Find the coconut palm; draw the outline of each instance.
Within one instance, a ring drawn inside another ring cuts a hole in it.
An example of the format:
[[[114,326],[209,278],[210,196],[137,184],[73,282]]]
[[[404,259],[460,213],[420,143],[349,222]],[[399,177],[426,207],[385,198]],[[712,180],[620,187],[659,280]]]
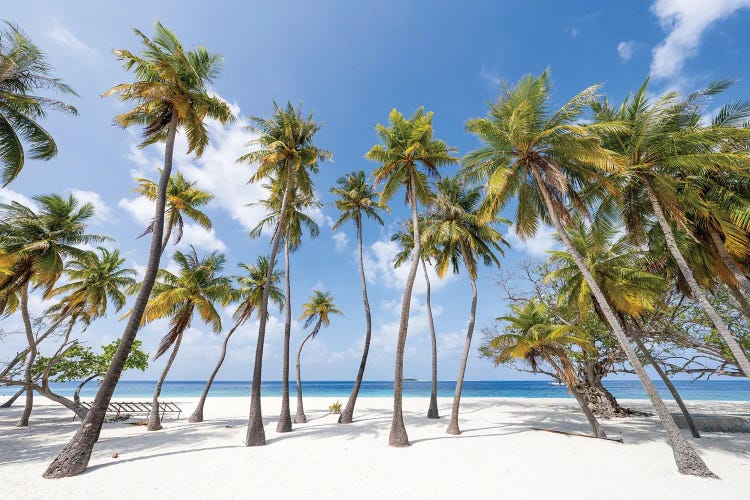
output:
[[[174,244],[178,243],[182,237],[184,225],[183,215],[196,222],[207,231],[213,227],[210,218],[199,208],[208,204],[213,199],[213,195],[196,188],[196,182],[189,181],[179,172],[169,178],[167,187],[164,236],[162,240],[162,255],[167,245],[174,229]],[[152,201],[156,201],[158,190],[158,184],[146,178],[136,178],[139,185],[134,191]],[[153,232],[153,220],[146,228],[142,236]]]
[[[442,141],[433,138],[432,112],[425,113],[423,108],[418,108],[411,117],[406,118],[394,108],[389,115],[389,125],[376,124],[376,130],[380,143],[373,146],[366,154],[367,158],[380,164],[373,173],[375,187],[382,182],[381,201],[388,202],[401,187],[405,187],[407,203],[411,208],[412,228],[415,242],[412,261],[406,281],[401,307],[401,312],[396,351],[394,382],[394,408],[389,440],[391,446],[401,447],[409,445],[408,436],[404,425],[402,411],[403,361],[409,318],[410,304],[413,286],[421,255],[418,221],[418,203],[427,204],[429,197],[428,177],[439,178],[439,167],[455,164],[460,160],[450,154],[456,150]]]
[[[313,140],[321,125],[314,122],[311,115],[302,117],[301,105],[297,110],[289,103],[283,108],[274,103],[273,118],[267,119],[256,117],[251,118],[255,125],[254,131],[260,134],[258,139],[251,141],[250,145],[254,150],[238,159],[238,162],[257,163],[257,168],[251,177],[249,182],[257,182],[274,178],[279,179],[284,187],[284,191],[281,197],[280,213],[272,237],[266,288],[260,307],[259,316],[259,328],[256,346],[251,393],[251,406],[245,445],[250,446],[265,445],[265,433],[262,420],[261,400],[262,361],[268,310],[267,312],[272,270],[274,266],[279,244],[286,228],[285,220],[289,205],[292,201],[292,192],[295,187],[303,194],[309,194],[313,192],[310,174],[318,171],[320,162],[332,157],[331,153],[314,145]]]
[[[39,119],[45,117],[47,110],[54,110],[76,115],[77,111],[74,107],[60,100],[36,95],[36,91],[52,89],[66,95],[78,95],[61,80],[52,76],[52,69],[46,61],[46,57],[35,44],[14,25],[7,23],[7,28],[0,32],[0,169],[0,181],[5,187],[18,176],[25,163],[24,141],[30,146],[29,157],[36,160],[49,160],[57,154],[57,146],[52,136],[38,123]]]
[[[577,401],[592,428],[593,435],[599,438],[606,438],[605,432],[577,389],[575,371],[569,358],[568,353],[571,348],[576,347],[585,350],[593,347],[583,331],[574,325],[554,323],[545,304],[531,299],[524,306],[516,305],[511,306],[512,313],[497,319],[507,322],[506,333],[492,338],[483,348],[483,352],[495,360],[496,365],[517,360],[525,362],[536,372],[541,363],[548,363]]]
[[[157,359],[172,348],[171,354],[156,385],[152,400],[152,409],[149,415],[147,430],[152,431],[161,429],[158,400],[163,383],[176,357],[185,331],[191,326],[194,313],[198,313],[202,321],[210,326],[215,333],[221,333],[222,322],[215,305],[226,305],[232,300],[234,292],[229,278],[220,274],[225,264],[225,256],[214,252],[202,258],[198,256],[196,250],[192,246],[187,254],[177,250],[172,257],[178,268],[177,275],[160,268],[149,301],[143,314],[142,327],[158,319],[169,319],[170,329],[160,340],[154,359]]]
[[[183,128],[187,140],[188,152],[200,156],[210,141],[203,120],[210,117],[224,123],[232,120],[231,110],[225,101],[208,93],[206,86],[219,74],[221,59],[219,55],[210,53],[202,46],[186,52],[175,35],[157,22],[153,41],[140,31],[134,30],[143,45],[143,54],[137,55],[127,50],[114,50],[115,56],[122,61],[125,69],[135,71],[136,81],[115,86],[103,95],[118,95],[121,100],[135,103],[131,110],[116,117],[115,122],[122,127],[144,125],[144,137],[141,148],[159,142],[165,142],[164,162],[158,185],[153,228],[147,265],[138,295],[110,368],[101,383],[91,408],[80,429],[43,474],[47,479],[78,475],[86,469],[94,444],[98,438],[107,408],[135,338],[156,277],[161,255],[168,182],[171,175],[174,146],[177,130]]]
[[[579,252],[575,249],[564,226],[572,221],[571,209],[586,213],[586,208],[577,188],[612,188],[606,182],[608,174],[617,170],[621,159],[601,145],[597,134],[623,130],[623,124],[603,121],[589,126],[574,123],[595,97],[598,86],[588,87],[554,112],[550,112],[551,83],[547,70],[538,77],[526,76],[513,87],[504,88],[498,101],[491,104],[488,116],[468,121],[467,128],[484,143],[466,157],[463,174],[469,181],[484,183],[486,196],[482,209],[486,217],[493,217],[511,198],[518,197],[514,223],[516,233],[523,239],[536,234],[540,222],[551,223],[582,274],[606,320],[648,395],[667,434],[680,473],[704,476],[714,476],[680,431],[637,356],[614,312]]]
[[[345,407],[339,417],[338,423],[352,423],[354,409],[363,378],[369,350],[372,329],[370,308],[367,290],[363,259],[363,233],[362,224],[364,218],[370,219],[382,226],[384,223],[380,215],[381,212],[389,211],[387,205],[377,198],[374,188],[366,179],[364,171],[351,172],[338,178],[335,186],[330,192],[338,196],[334,203],[340,215],[332,227],[333,231],[337,230],[345,223],[350,221],[354,223],[357,233],[357,237],[359,257],[359,271],[362,290],[365,315],[365,338],[362,358],[352,391]]]
[[[256,265],[250,265],[243,263],[238,264],[245,274],[235,278],[239,286],[233,292],[233,299],[240,301],[233,314],[234,324],[225,337],[219,359],[206,384],[195,410],[189,418],[189,422],[202,422],[204,405],[210,389],[215,378],[224,361],[226,355],[228,342],[235,331],[247,321],[258,310],[258,306],[261,302],[267,272],[268,258],[264,256],[259,256]],[[284,296],[280,288],[276,285],[282,277],[278,271],[273,271],[272,276],[272,283],[270,293],[271,300],[280,308],[284,306]]]
[[[297,397],[297,409],[294,421],[296,423],[306,423],[307,419],[304,413],[302,394],[300,360],[302,350],[306,342],[310,339],[315,337],[323,326],[327,327],[330,323],[330,316],[334,314],[344,314],[336,306],[330,293],[314,289],[313,293],[307,303],[303,304],[303,312],[298,320],[305,320],[304,327],[307,328],[314,323],[312,330],[304,339],[297,350],[296,357]]]
[[[502,246],[508,244],[494,226],[495,223],[511,223],[503,219],[482,219],[477,216],[477,210],[481,197],[480,187],[468,188],[460,181],[454,177],[447,177],[438,182],[436,196],[426,218],[424,239],[436,248],[436,269],[439,276],[444,277],[449,268],[458,274],[460,263],[466,269],[472,289],[470,314],[463,355],[461,359],[454,395],[451,417],[446,433],[456,435],[460,434],[458,419],[463,382],[471,346],[476,314],[478,265],[480,260],[485,266],[500,265],[496,253],[503,254]]]
[[[303,227],[307,229],[312,238],[316,238],[319,234],[319,226],[305,211],[322,208],[322,204],[317,199],[314,193],[300,193],[300,187],[293,187],[290,195],[291,199],[285,218],[285,227],[283,233],[285,267],[284,274],[285,279],[284,338],[282,376],[282,401],[280,415],[277,424],[277,432],[291,432],[292,426],[289,398],[289,365],[291,330],[291,276],[290,254],[301,246]],[[257,203],[266,208],[267,214],[250,232],[251,237],[258,237],[265,227],[274,227],[278,221],[284,189],[284,185],[273,177],[271,183],[264,186],[269,190],[269,197]]]

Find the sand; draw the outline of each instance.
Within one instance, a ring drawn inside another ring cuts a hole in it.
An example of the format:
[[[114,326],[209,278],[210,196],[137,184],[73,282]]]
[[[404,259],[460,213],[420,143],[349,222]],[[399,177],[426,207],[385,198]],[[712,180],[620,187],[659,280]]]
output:
[[[462,408],[460,437],[445,434],[451,400],[440,399],[441,420],[426,419],[427,399],[405,398],[405,417],[412,446],[400,450],[387,446],[392,400],[385,398],[360,398],[353,425],[339,425],[327,409],[333,398],[305,398],[307,422],[284,435],[275,432],[279,398],[263,398],[268,446],[252,448],[243,446],[249,402],[248,398],[209,398],[205,410],[206,422],[191,425],[187,421],[196,399],[178,398],[184,411],[180,419],[167,419],[161,432],[147,432],[144,427],[122,423],[107,424],[93,453],[87,472],[72,479],[46,480],[40,477],[46,466],[77,429],[70,412],[38,399],[29,428],[13,428],[21,406],[0,410],[0,490],[3,498],[85,499],[204,498],[606,498],[747,498],[750,494],[750,434],[707,433],[693,444],[720,480],[694,478],[677,474],[670,450],[653,416],[602,421],[609,436],[622,438],[625,444],[531,430],[535,427],[585,433],[590,430],[571,399],[465,399]],[[750,403],[688,402],[695,413],[750,414]],[[624,401],[629,406],[646,410],[646,401]]]

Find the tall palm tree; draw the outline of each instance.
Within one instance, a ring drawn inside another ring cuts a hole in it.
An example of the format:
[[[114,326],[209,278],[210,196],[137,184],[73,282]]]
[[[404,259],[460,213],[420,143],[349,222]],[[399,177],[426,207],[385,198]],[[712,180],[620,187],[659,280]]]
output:
[[[738,127],[717,125],[704,127],[698,123],[699,98],[713,95],[726,88],[727,82],[716,82],[703,91],[684,99],[676,92],[666,93],[652,102],[647,95],[648,79],[633,96],[627,98],[618,108],[613,108],[606,101],[594,105],[596,119],[601,121],[618,120],[628,128],[599,130],[605,145],[623,158],[624,167],[619,178],[623,194],[622,211],[627,230],[637,241],[642,236],[646,217],[653,216],[662,232],[667,246],[692,294],[700,304],[728,347],[744,374],[750,378],[750,360],[735,337],[710,303],[704,290],[699,284],[689,264],[679,247],[673,226],[688,230],[685,214],[692,200],[685,196],[677,197],[680,183],[690,177],[701,177],[707,172],[726,170],[733,171],[747,170],[750,165],[750,157],[744,152],[724,151],[721,146],[750,136],[750,131]]]
[[[319,225],[305,212],[312,209],[318,209],[323,206],[317,199],[315,193],[300,193],[300,187],[293,187],[290,195],[291,199],[285,218],[285,227],[283,231],[284,254],[285,264],[284,273],[285,283],[284,330],[282,374],[282,403],[276,431],[282,433],[292,431],[292,421],[290,412],[289,391],[289,367],[291,328],[292,321],[291,312],[291,275],[290,254],[301,246],[303,227],[307,229],[312,238],[316,238],[319,234]],[[277,178],[272,178],[271,183],[264,186],[270,191],[269,197],[257,203],[266,207],[267,214],[250,232],[250,237],[259,237],[265,227],[273,227],[278,222],[283,194],[286,188]]]
[[[523,306],[513,304],[511,314],[498,318],[498,320],[507,322],[506,333],[492,338],[483,348],[483,353],[493,358],[497,364],[518,360],[528,363],[535,372],[542,361],[548,363],[574,396],[592,428],[593,435],[599,438],[606,438],[606,434],[576,387],[575,371],[567,353],[572,346],[585,350],[593,347],[583,331],[574,325],[554,323],[545,305],[535,300],[530,300]]]
[[[52,136],[38,123],[39,119],[45,117],[47,110],[55,110],[77,115],[77,110],[72,106],[60,100],[36,95],[35,91],[52,89],[66,95],[78,95],[59,78],[51,77],[52,69],[46,61],[46,57],[35,44],[14,25],[7,23],[7,28],[0,32],[0,169],[0,181],[5,187],[18,176],[24,165],[25,157],[23,142],[28,143],[31,148],[29,152],[32,159],[39,160],[49,160],[57,154],[57,146]]]
[[[427,204],[429,197],[428,177],[439,177],[439,167],[455,164],[460,160],[450,154],[456,150],[444,142],[433,138],[432,112],[425,113],[423,108],[418,108],[411,117],[406,118],[394,108],[389,115],[389,125],[376,124],[376,130],[380,143],[373,146],[366,154],[367,158],[380,164],[373,173],[375,187],[383,181],[381,200],[385,202],[389,201],[401,187],[405,187],[407,204],[411,207],[412,228],[415,243],[410,269],[406,281],[401,307],[401,313],[397,343],[394,380],[394,408],[389,440],[391,446],[401,447],[409,445],[408,436],[404,425],[402,412],[403,360],[409,319],[410,305],[413,286],[420,260],[420,237],[418,223],[418,203]]]
[[[313,140],[321,125],[314,122],[311,115],[302,117],[301,105],[297,110],[289,103],[283,108],[274,103],[273,116],[269,119],[255,117],[251,118],[261,136],[249,144],[256,149],[239,158],[237,162],[257,163],[257,168],[251,177],[249,182],[257,182],[274,178],[279,179],[284,187],[284,191],[281,197],[280,213],[273,233],[266,285],[259,313],[259,329],[257,338],[252,380],[250,413],[245,443],[247,447],[265,445],[265,432],[263,426],[261,406],[261,387],[263,355],[271,278],[280,241],[286,228],[285,219],[291,202],[293,189],[296,187],[305,195],[313,192],[310,174],[319,171],[319,163],[332,157],[331,153],[314,145]]]
[[[191,326],[193,315],[197,312],[203,322],[211,326],[213,331],[217,334],[221,332],[222,324],[216,305],[226,305],[233,299],[233,292],[230,279],[220,274],[225,264],[225,256],[214,252],[201,259],[192,246],[187,254],[176,250],[173,259],[179,269],[176,275],[164,269],[159,269],[150,299],[143,314],[142,325],[161,319],[169,318],[170,329],[160,342],[153,359],[157,359],[171,348],[172,352],[156,385],[152,400],[152,407],[148,421],[147,430],[154,431],[161,429],[158,400],[163,383],[176,357],[185,331]]]
[[[203,410],[207,396],[214,380],[225,359],[228,343],[234,332],[248,320],[257,309],[262,300],[262,296],[267,272],[268,258],[264,256],[259,256],[256,265],[250,265],[243,263],[238,264],[246,274],[235,278],[239,286],[233,292],[233,299],[240,301],[233,315],[235,323],[226,335],[222,346],[222,350],[218,361],[208,380],[193,414],[189,418],[189,422],[203,422]],[[276,284],[281,280],[281,274],[275,270],[272,274],[272,283],[270,293],[271,300],[280,308],[284,306],[284,294]]]
[[[210,230],[212,226],[209,216],[199,208],[208,204],[215,196],[197,188],[195,182],[188,181],[180,171],[169,178],[167,186],[165,220],[166,225],[162,242],[162,255],[175,229],[174,242],[178,243],[182,238],[184,223],[183,215],[193,220],[206,230]],[[136,178],[139,186],[134,190],[151,201],[156,201],[158,190],[158,183],[146,178]],[[152,221],[141,235],[142,236],[153,232],[154,221]]]
[[[134,107],[129,111],[116,117],[116,123],[123,127],[144,125],[144,137],[141,148],[159,142],[165,142],[164,164],[158,184],[153,228],[148,261],[140,290],[109,370],[103,379],[91,408],[80,429],[43,474],[47,479],[78,475],[86,469],[94,444],[98,438],[107,408],[137,334],[144,310],[156,277],[161,255],[168,180],[171,175],[174,146],[177,129],[182,128],[186,133],[188,152],[200,156],[210,141],[203,120],[209,117],[225,123],[233,119],[229,106],[221,99],[208,93],[206,86],[218,76],[221,60],[220,55],[210,53],[202,46],[186,52],[175,35],[157,22],[155,39],[150,39],[138,30],[133,30],[144,46],[141,56],[126,50],[114,50],[115,56],[122,61],[125,69],[135,71],[137,81],[118,85],[106,92],[105,96],[117,94],[121,100],[134,102]]]
[[[526,76],[513,87],[504,88],[498,102],[491,103],[488,116],[468,121],[467,129],[479,137],[483,144],[467,156],[462,175],[471,181],[484,183],[486,194],[483,209],[487,217],[492,217],[516,194],[519,200],[515,216],[515,231],[523,239],[535,234],[541,221],[553,225],[588,285],[622,349],[648,395],[665,430],[679,471],[684,474],[714,476],[680,431],[637,356],[613,310],[580,254],[574,247],[564,225],[573,221],[568,202],[579,211],[586,213],[586,207],[577,191],[578,187],[611,187],[606,184],[607,174],[617,170],[620,159],[601,145],[596,134],[625,128],[621,123],[603,122],[591,125],[579,125],[574,123],[595,97],[598,86],[589,87],[574,97],[555,112],[550,112],[551,83],[547,70],[538,77]]]
[[[354,409],[363,378],[370,346],[372,325],[370,308],[366,284],[363,257],[363,218],[371,219],[382,226],[384,223],[380,215],[381,212],[389,210],[386,204],[376,198],[377,194],[372,186],[366,179],[364,171],[360,170],[346,174],[338,178],[335,186],[330,192],[338,196],[334,203],[339,212],[339,217],[333,225],[331,230],[336,231],[345,223],[350,221],[354,223],[357,233],[357,237],[359,257],[359,269],[365,315],[365,338],[362,357],[353,388],[344,410],[340,414],[338,423],[352,423]]]
[[[329,326],[330,322],[330,316],[334,314],[344,314],[336,306],[330,293],[318,290],[314,290],[312,295],[306,304],[302,304],[303,312],[299,319],[305,320],[304,327],[306,328],[314,323],[312,330],[304,339],[297,350],[296,357],[297,399],[297,409],[294,422],[299,424],[307,422],[303,406],[301,378],[301,368],[300,359],[302,350],[306,342],[310,339],[315,337],[323,326]]]
[[[462,388],[474,330],[477,301],[477,294],[478,260],[487,266],[495,265],[500,266],[496,253],[504,254],[502,245],[509,245],[494,227],[495,223],[511,223],[503,219],[482,219],[477,216],[477,210],[481,197],[480,187],[468,188],[460,181],[454,177],[447,177],[438,182],[436,196],[426,218],[424,239],[436,247],[436,269],[439,276],[444,276],[450,266],[457,273],[462,262],[469,277],[472,294],[470,314],[463,355],[461,359],[454,395],[451,417],[446,433],[456,435],[460,434],[458,418]]]

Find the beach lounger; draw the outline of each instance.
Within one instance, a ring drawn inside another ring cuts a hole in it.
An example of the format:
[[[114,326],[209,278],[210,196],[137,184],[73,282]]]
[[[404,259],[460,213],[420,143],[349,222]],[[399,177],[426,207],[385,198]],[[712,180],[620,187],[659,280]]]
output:
[[[110,402],[107,409],[107,414],[115,414],[115,418],[123,414],[145,414],[147,419],[150,415],[153,404],[145,402]],[[160,418],[163,419],[166,414],[177,414],[176,418],[179,418],[182,410],[175,402],[160,402],[159,405]],[[81,402],[81,406],[87,409],[90,409],[92,402]]]

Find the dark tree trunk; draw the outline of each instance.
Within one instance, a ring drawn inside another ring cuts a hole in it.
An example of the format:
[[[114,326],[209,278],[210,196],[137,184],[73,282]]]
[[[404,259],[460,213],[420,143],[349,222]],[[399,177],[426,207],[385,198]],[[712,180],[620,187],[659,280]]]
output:
[[[21,388],[12,396],[6,401],[0,405],[0,408],[7,408],[11,407],[16,400],[22,395],[23,395],[26,389],[25,388]]]
[[[363,242],[361,221],[358,217],[356,221],[359,255],[359,264],[360,278],[362,290],[366,324],[366,332],[363,352],[359,368],[351,394],[344,409],[339,418],[338,423],[348,424],[352,422],[354,409],[365,371],[371,338],[371,314],[366,284],[366,280],[363,262]]]
[[[449,425],[446,431],[448,434],[457,435],[461,433],[458,421],[458,417],[460,406],[460,401],[466,368],[470,351],[475,321],[477,298],[476,278],[471,275],[470,280],[472,293],[472,297],[469,323],[467,331],[464,349],[457,378],[450,420]]]
[[[167,185],[171,174],[174,145],[177,127],[177,117],[174,113],[167,131],[164,165],[159,181],[154,220],[154,224],[147,265],[142,284],[124,331],[121,337],[121,341],[108,370],[100,386],[91,408],[78,431],[57,457],[51,463],[44,474],[44,478],[57,478],[73,476],[82,473],[86,469],[95,443],[98,438],[111,398],[129,355],[140,325],[141,319],[152,289],[160,261]]]
[[[162,429],[160,417],[159,398],[163,384],[170,370],[178,352],[182,340],[183,332],[180,332],[177,336],[172,351],[168,360],[156,385],[152,400],[152,408],[148,418],[147,431],[157,431]]]
[[[592,362],[588,361],[581,371],[579,383],[576,388],[596,416],[607,419],[618,417],[626,417],[634,414],[632,411],[621,406],[614,396],[603,386],[602,381],[603,376],[606,375],[606,370],[597,362]]]
[[[77,387],[74,393],[74,397],[73,401],[77,404],[80,404],[80,394],[84,386],[91,381],[100,376],[100,374],[95,374],[90,376],[81,382]]]
[[[259,325],[252,379],[250,413],[245,442],[245,446],[260,446],[265,445],[265,432],[262,418],[261,397],[262,366],[266,326],[268,313],[268,305],[271,282],[276,257],[287,210],[293,181],[291,167],[288,167],[288,176],[277,226],[273,237],[268,269],[260,310]]]
[[[569,392],[574,396],[591,427],[593,435],[598,438],[606,439],[606,434],[592,411],[587,404],[584,398],[577,389],[574,381],[551,356],[546,358],[560,378],[565,384]],[[570,366],[570,363],[567,359],[563,359],[563,366]]]
[[[292,430],[292,423],[290,411],[289,384],[289,371],[290,351],[291,329],[291,296],[290,273],[290,247],[289,230],[287,227],[284,243],[285,267],[285,303],[284,312],[285,316],[284,331],[283,359],[282,378],[282,402],[281,409],[276,431],[280,433],[289,432]]]
[[[194,411],[187,421],[194,423],[203,422],[203,412],[205,403],[212,384],[224,361],[226,356],[228,342],[233,334],[240,325],[241,321],[240,319],[233,327],[226,336],[223,343],[220,357],[208,380],[197,405]]]
[[[296,354],[296,377],[297,399],[297,408],[294,423],[303,424],[307,422],[307,420],[304,412],[303,403],[301,379],[301,354],[304,344],[317,332],[320,327],[320,320],[311,333],[307,335],[299,347]]]
[[[435,328],[431,306],[431,289],[430,282],[425,262],[422,260],[422,266],[426,282],[426,306],[430,331],[431,347],[431,390],[430,401],[427,414],[427,418],[432,419],[440,419],[437,403],[437,349]]]
[[[389,439],[390,446],[399,447],[409,446],[408,436],[403,419],[402,396],[403,388],[403,367],[406,337],[407,338],[411,299],[413,287],[420,260],[421,248],[421,238],[418,223],[418,217],[415,182],[411,169],[409,173],[411,214],[414,243],[412,263],[406,281],[401,307],[401,312],[396,350],[394,377],[394,407]]]
[[[24,380],[26,384],[25,405],[21,416],[16,426],[21,427],[29,426],[29,421],[33,406],[33,402],[34,392],[31,388],[32,381],[32,368],[38,352],[35,339],[34,338],[28,306],[28,294],[29,286],[27,281],[20,290],[20,307],[26,336],[29,347],[29,353],[26,360],[26,365],[24,371]]]

